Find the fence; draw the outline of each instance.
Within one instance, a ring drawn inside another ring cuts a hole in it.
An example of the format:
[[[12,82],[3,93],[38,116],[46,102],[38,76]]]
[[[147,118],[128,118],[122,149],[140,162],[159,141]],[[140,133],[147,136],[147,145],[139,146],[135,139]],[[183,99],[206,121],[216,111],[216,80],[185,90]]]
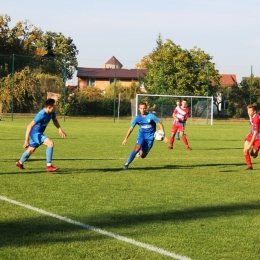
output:
[[[59,107],[60,112],[65,115],[66,91],[66,79],[67,81],[65,62],[49,57],[33,57],[17,55],[0,55],[0,108],[2,113],[27,113],[34,113],[40,110],[43,106],[46,99],[50,97],[61,101]]]
[[[14,113],[35,113],[42,108],[47,96],[50,97],[59,98],[58,113],[64,116],[65,121],[65,116],[68,111],[68,104],[69,94],[66,85],[68,68],[66,66],[66,60],[60,60],[49,57],[32,57],[12,54],[10,55],[0,55],[0,113],[9,113],[13,116]],[[260,66],[227,66],[215,64],[215,68],[222,74],[235,75],[238,86],[246,78],[248,82],[248,93],[245,94],[246,98],[245,103],[259,102],[255,97],[260,96],[257,93],[258,86],[256,82],[260,77]],[[104,61],[96,60],[78,60],[80,67],[102,67]],[[161,75],[162,93],[164,87],[166,74],[162,63]],[[86,108],[87,112],[95,110],[95,115],[98,115],[99,109],[97,105],[96,109],[91,103],[91,108]],[[112,107],[115,117],[115,99]],[[131,107],[126,104],[124,113],[127,114],[126,110]],[[122,61],[126,64],[134,63],[133,61]],[[222,108],[226,110],[227,106]],[[75,113],[78,113],[75,108]],[[210,70],[208,72],[210,77]],[[111,106],[109,102],[109,107]]]

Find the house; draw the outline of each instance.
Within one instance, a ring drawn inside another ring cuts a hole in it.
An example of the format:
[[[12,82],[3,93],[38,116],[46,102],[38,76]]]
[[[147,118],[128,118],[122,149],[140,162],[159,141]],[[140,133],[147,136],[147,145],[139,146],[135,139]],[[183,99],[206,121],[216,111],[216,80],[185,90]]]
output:
[[[230,87],[237,83],[236,75],[234,74],[220,74],[221,78],[220,81],[220,85],[223,86],[230,86]]]
[[[133,81],[139,83],[141,79],[146,72],[146,70],[138,69],[124,69],[122,64],[113,56],[100,68],[88,68],[78,67],[77,75],[78,79],[78,85],[79,91],[89,86],[93,86],[97,87],[103,91],[104,91],[106,87],[113,83],[115,78],[119,81],[122,86],[129,86]]]
[[[237,82],[236,75],[234,74],[220,74],[221,78],[220,79],[220,86],[223,87],[231,87],[238,83]],[[218,105],[218,112],[219,110],[222,114],[226,114],[226,111],[228,107],[228,100],[223,99],[223,97],[221,93],[218,93],[217,99]]]

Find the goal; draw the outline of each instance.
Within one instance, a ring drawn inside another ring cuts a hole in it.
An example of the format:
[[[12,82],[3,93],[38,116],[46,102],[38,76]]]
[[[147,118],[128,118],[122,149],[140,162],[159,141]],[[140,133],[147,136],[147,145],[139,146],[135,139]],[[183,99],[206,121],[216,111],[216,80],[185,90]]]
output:
[[[138,104],[141,102],[145,102],[148,107],[148,111],[154,113],[158,118],[163,119],[172,119],[172,113],[176,106],[176,100],[180,99],[186,99],[188,102],[188,107],[190,110],[190,114],[187,122],[191,124],[209,124],[213,125],[213,96],[190,96],[168,95],[164,95],[142,94],[137,94],[135,99],[131,100],[132,118],[138,114]]]

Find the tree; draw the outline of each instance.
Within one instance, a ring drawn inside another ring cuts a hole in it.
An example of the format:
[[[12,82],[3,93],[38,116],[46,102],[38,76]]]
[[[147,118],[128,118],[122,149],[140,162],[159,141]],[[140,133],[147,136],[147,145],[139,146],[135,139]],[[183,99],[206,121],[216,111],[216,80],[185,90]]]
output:
[[[119,93],[120,95],[120,99],[122,100],[126,100],[130,102],[131,99],[135,98],[136,94],[137,94],[141,93],[140,86],[140,84],[134,81],[132,81],[129,87],[122,86],[122,85],[119,80],[116,83],[116,90],[114,84],[114,83],[106,87],[104,96],[105,98],[114,99],[114,95],[115,95],[117,100]]]
[[[17,54],[21,55],[34,56],[37,48],[36,46],[38,41],[41,39],[43,33],[40,28],[37,27],[30,23],[30,21],[26,20],[22,22],[17,22],[13,28],[9,28],[8,24],[11,20],[10,16],[6,15],[2,15],[4,16],[0,16],[0,55],[7,54]]]
[[[14,54],[16,55],[15,66],[16,71],[23,69],[26,66],[30,66],[39,70],[41,70],[40,72],[58,75],[64,75],[66,72],[66,78],[71,79],[78,65],[76,56],[78,51],[71,37],[66,37],[61,33],[57,33],[49,31],[45,33],[39,28],[32,24],[27,20],[21,22],[17,22],[13,28],[9,28],[9,23],[12,19],[7,15],[2,15],[0,18],[0,55],[9,55]],[[0,58],[0,69],[3,70],[7,68],[9,74],[11,73],[12,65],[12,60],[10,56],[6,59]]]
[[[71,79],[78,65],[76,56],[78,53],[78,51],[75,44],[73,43],[73,39],[70,37],[66,38],[62,33],[57,33],[49,31],[47,31],[42,37],[40,42],[38,42],[38,49],[43,50],[44,48],[45,52],[44,56],[42,57],[49,58],[53,58],[59,68],[60,73],[64,73],[65,68],[66,70],[66,78]]]
[[[209,61],[213,58],[200,49],[195,47],[189,51],[183,49],[168,39],[163,43],[161,36],[159,35],[156,48],[149,54],[145,56],[137,66],[147,69],[147,74],[144,78],[144,81],[147,91],[152,94],[162,94],[185,95],[200,95],[204,96],[212,94],[214,89],[210,88],[210,83],[213,82],[217,84],[219,83],[220,76],[213,63]]]
[[[43,96],[46,97],[45,93],[41,90],[39,81],[34,73],[32,73],[29,67],[25,67],[22,71],[15,73],[14,84],[12,84],[12,79],[11,75],[9,75],[0,81],[0,99],[3,105],[3,110],[7,112],[11,112],[12,97],[14,101],[14,105],[16,112],[23,113],[30,112],[32,113],[39,109],[42,105]]]
[[[235,117],[248,117],[247,112],[247,106],[250,102],[250,95],[251,97],[251,103],[254,104],[259,104],[260,102],[260,78],[258,77],[254,77],[252,74],[252,85],[251,82],[251,77],[247,77],[243,79],[239,85],[234,85],[231,89],[231,91],[228,100],[229,100],[228,104],[228,115]]]
[[[74,72],[78,64],[76,57],[78,51],[71,37],[66,38],[62,33],[55,33],[49,31],[45,33],[39,28],[33,25],[27,20],[23,22],[17,22],[13,28],[9,28],[9,23],[11,19],[7,14],[0,16],[0,76],[1,80],[0,95],[6,109],[9,110],[12,102],[12,94],[14,94],[14,105],[17,111],[22,111],[33,110],[35,106],[41,104],[46,97],[46,92],[48,91],[61,93],[61,89],[64,85],[63,81],[72,78]],[[14,81],[14,89],[11,89],[12,81]]]

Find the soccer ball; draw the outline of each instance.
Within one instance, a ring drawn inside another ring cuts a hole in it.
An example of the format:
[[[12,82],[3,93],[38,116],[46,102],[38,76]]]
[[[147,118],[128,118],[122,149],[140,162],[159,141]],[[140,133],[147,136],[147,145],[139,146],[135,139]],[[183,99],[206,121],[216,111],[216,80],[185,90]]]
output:
[[[164,140],[165,136],[164,132],[161,130],[159,130],[155,132],[154,136],[155,140],[160,141]]]

